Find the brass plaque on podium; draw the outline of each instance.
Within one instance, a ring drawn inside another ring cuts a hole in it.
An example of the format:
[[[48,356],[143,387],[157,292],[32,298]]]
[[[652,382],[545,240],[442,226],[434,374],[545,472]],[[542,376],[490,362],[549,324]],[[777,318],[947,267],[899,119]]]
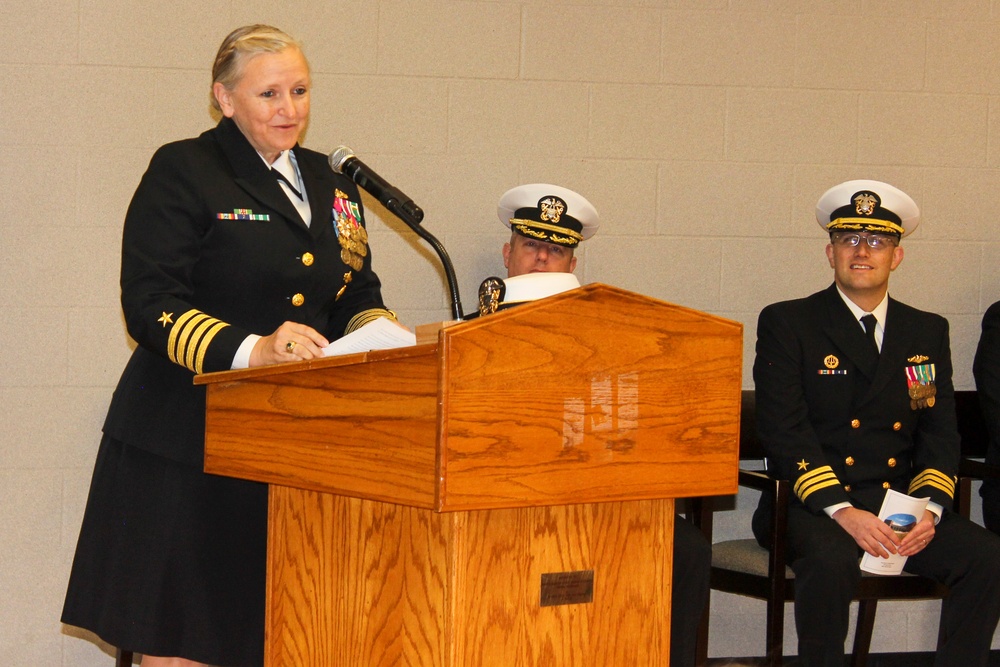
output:
[[[594,570],[589,570],[581,571],[549,573],[541,574],[541,584],[540,607],[552,606],[591,603],[593,599],[593,592]]]

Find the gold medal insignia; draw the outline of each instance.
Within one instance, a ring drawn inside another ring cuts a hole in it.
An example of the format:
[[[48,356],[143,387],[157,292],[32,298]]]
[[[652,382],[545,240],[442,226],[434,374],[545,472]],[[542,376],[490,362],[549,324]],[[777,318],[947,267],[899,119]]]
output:
[[[935,378],[936,370],[934,364],[924,364],[926,365],[908,366],[905,370],[907,379],[908,393],[910,400],[911,409],[915,410],[933,407],[936,401],[936,391]]]
[[[341,261],[355,271],[361,270],[367,252],[368,234],[360,222],[360,208],[358,204],[351,201],[341,190],[336,190],[332,213],[332,218],[338,237],[338,241],[342,249],[341,254]]]
[[[832,369],[837,368],[839,364],[839,360],[836,356],[831,354],[824,358],[824,364],[827,368]]]

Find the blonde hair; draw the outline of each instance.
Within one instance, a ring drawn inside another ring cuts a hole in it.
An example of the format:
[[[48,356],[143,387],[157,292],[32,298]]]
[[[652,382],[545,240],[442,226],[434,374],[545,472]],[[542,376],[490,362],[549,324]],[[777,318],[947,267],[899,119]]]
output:
[[[264,53],[277,53],[289,48],[294,48],[302,52],[301,44],[285,32],[271,26],[260,24],[255,24],[235,29],[225,38],[219,48],[212,69],[212,84],[220,83],[228,90],[232,90],[242,76],[245,62],[254,56]],[[212,93],[211,98],[212,107],[217,111],[221,111],[218,101]]]

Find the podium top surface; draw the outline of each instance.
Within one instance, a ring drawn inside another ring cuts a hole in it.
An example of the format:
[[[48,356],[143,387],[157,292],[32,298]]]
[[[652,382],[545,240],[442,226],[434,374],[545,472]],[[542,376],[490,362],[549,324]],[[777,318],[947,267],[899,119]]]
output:
[[[205,470],[262,481],[445,511],[724,494],[736,491],[742,358],[742,324],[605,285],[594,284],[443,329],[435,344],[198,376],[197,383],[208,385]]]

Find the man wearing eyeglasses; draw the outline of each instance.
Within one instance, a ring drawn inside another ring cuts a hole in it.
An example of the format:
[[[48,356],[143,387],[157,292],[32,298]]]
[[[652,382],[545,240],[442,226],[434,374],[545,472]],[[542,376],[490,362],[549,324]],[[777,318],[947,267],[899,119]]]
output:
[[[912,197],[892,186],[878,181],[860,180],[843,183],[827,191],[817,203],[816,218],[830,238],[825,252],[835,279],[830,287],[809,297],[770,305],[760,313],[754,372],[758,429],[773,476],[791,480],[794,494],[789,506],[787,540],[790,565],[795,573],[795,614],[800,665],[843,665],[850,603],[861,577],[858,559],[863,552],[882,558],[895,553],[907,557],[904,570],[946,583],[952,592],[943,602],[941,618],[943,644],[935,657],[935,665],[987,665],[993,635],[1000,615],[1000,538],[951,511],[959,453],[947,320],[900,303],[888,296],[889,277],[905,257],[900,241],[917,227],[921,214]],[[878,515],[888,489],[930,500],[926,509],[902,540]],[[763,499],[752,521],[758,540],[764,545],[771,517],[768,501]]]

